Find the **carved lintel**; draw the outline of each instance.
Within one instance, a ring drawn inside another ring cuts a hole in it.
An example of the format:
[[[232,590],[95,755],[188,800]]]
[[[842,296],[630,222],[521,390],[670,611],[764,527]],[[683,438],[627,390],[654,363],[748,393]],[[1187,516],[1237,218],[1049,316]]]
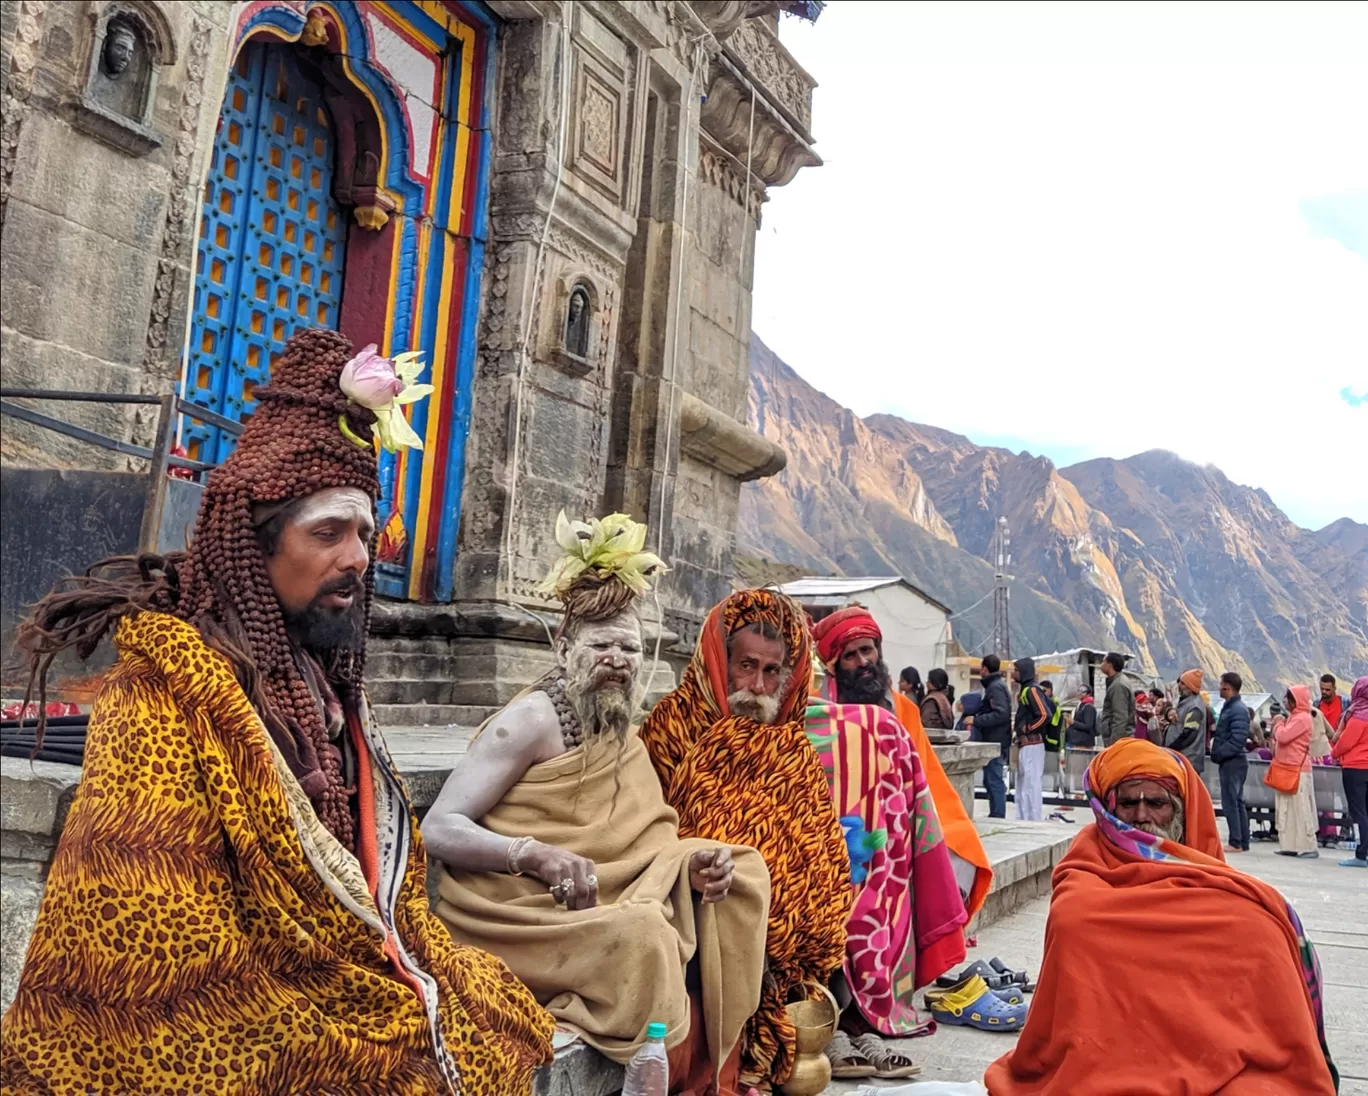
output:
[[[783,470],[787,463],[786,451],[745,424],[706,404],[691,394],[682,393],[680,409],[680,445],[683,452],[744,482],[774,475]]]
[[[780,186],[790,182],[802,167],[820,165],[822,161],[806,138],[785,119],[762,94],[754,93],[743,77],[733,70],[728,59],[722,57],[714,67],[707,97],[701,112],[702,129],[741,165],[749,162],[752,174],[769,186]]]
[[[792,56],[765,22],[759,19],[748,19],[741,22],[723,44],[724,53],[767,92],[778,107],[799,130],[803,137],[810,140],[811,122],[811,97],[816,81]]]

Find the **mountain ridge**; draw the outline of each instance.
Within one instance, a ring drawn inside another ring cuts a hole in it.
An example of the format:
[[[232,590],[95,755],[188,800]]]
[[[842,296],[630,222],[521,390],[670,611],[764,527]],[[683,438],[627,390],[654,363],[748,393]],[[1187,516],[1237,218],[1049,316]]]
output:
[[[756,429],[789,450],[790,465],[776,477],[746,485],[738,535],[740,550],[825,573],[902,573],[960,612],[991,590],[992,571],[985,559],[998,516],[1007,516],[1013,549],[1013,649],[1038,652],[1080,645],[1125,648],[1168,679],[1195,665],[1211,676],[1232,668],[1253,682],[1288,683],[1328,669],[1343,674],[1368,672],[1368,527],[1345,517],[1313,532],[1294,525],[1262,489],[1235,484],[1216,466],[1198,466],[1162,449],[1057,467],[1046,457],[978,444],[961,434],[882,413],[861,418],[809,384],[754,335],[751,350],[750,418]],[[985,643],[991,624],[991,607],[982,606],[954,622],[967,648]]]

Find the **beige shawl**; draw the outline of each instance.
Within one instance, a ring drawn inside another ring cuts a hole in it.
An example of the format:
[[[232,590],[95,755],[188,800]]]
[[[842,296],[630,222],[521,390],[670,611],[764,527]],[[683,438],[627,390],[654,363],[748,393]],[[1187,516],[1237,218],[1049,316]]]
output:
[[[754,849],[733,845],[734,881],[725,901],[704,905],[690,888],[688,865],[695,850],[717,847],[717,842],[678,838],[676,812],[666,804],[646,750],[634,728],[620,754],[617,742],[597,741],[530,768],[480,824],[505,836],[527,835],[593,860],[598,881],[598,906],[573,912],[556,905],[544,883],[530,876],[440,871],[438,914],[456,939],[500,956],[558,1021],[614,1061],[627,1062],[644,1038],[648,1022],[667,1024],[667,1047],[681,1043],[689,1033],[689,1007],[684,968],[696,957],[709,1052],[716,1068],[726,1060],[760,999],[769,899],[769,877],[764,861]],[[620,757],[620,787],[614,787]]]

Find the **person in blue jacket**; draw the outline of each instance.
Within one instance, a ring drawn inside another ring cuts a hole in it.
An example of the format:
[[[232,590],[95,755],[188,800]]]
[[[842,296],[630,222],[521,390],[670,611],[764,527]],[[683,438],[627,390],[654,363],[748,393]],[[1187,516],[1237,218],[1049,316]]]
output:
[[[1226,672],[1220,678],[1220,692],[1223,702],[1209,754],[1219,767],[1222,808],[1227,821],[1229,841],[1227,852],[1248,852],[1250,845],[1248,815],[1244,800],[1244,785],[1247,773],[1246,742],[1250,732],[1249,710],[1241,699],[1242,678],[1237,672]]]

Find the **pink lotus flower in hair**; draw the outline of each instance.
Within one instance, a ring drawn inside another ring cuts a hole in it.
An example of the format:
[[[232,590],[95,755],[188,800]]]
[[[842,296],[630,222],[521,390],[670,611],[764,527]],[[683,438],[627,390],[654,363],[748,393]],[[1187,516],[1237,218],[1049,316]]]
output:
[[[422,448],[422,441],[406,420],[401,408],[430,394],[434,390],[431,385],[413,383],[422,370],[419,352],[409,352],[398,355],[392,360],[380,355],[376,344],[372,343],[362,348],[344,367],[339,383],[342,391],[351,401],[372,411],[378,418],[372,429],[386,450],[393,452],[402,447]]]
[[[394,363],[378,353],[377,344],[371,343],[362,348],[345,366],[340,378],[340,386],[344,394],[355,403],[373,411],[388,406],[403,389],[403,383],[397,375]]]

